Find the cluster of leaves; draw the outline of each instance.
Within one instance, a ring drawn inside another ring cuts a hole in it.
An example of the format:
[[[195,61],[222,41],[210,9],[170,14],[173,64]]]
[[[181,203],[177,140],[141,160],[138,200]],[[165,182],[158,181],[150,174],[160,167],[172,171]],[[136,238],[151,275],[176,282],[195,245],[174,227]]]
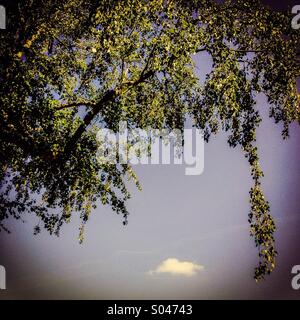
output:
[[[81,218],[80,241],[83,241],[84,227],[99,200],[123,216],[126,225],[128,212],[125,204],[130,195],[126,187],[126,176],[140,185],[130,165],[100,163],[97,159],[97,131],[101,126],[117,131],[120,121],[126,121],[131,128],[183,129],[185,118],[192,115],[195,126],[203,130],[206,141],[221,128],[229,133],[228,144],[233,147],[240,146],[248,159],[254,184],[250,192],[251,211],[249,217],[251,232],[259,249],[260,260],[254,276],[258,280],[274,269],[276,253],[274,242],[275,225],[261,188],[262,173],[255,141],[257,128],[262,119],[254,101],[257,93],[265,93],[270,104],[270,116],[283,124],[283,137],[287,137],[290,122],[300,119],[296,79],[299,74],[297,55],[299,35],[291,26],[289,14],[273,11],[255,0],[236,1],[186,0],[130,0],[126,1],[98,0],[25,0],[10,9],[8,29],[0,34],[0,122],[1,126],[0,169],[1,192],[0,201],[0,229],[5,229],[4,220],[10,216],[21,219],[25,211],[34,212],[48,232],[58,234],[63,224],[69,222],[73,213],[78,212]],[[202,87],[196,75],[193,54],[201,55],[205,51],[211,56],[213,63],[212,69]],[[39,224],[35,229],[36,234],[41,229]]]

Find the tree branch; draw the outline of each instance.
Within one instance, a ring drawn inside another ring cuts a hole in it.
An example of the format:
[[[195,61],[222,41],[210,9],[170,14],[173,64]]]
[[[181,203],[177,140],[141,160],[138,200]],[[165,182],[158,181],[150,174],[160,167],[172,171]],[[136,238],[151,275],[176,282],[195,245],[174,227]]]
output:
[[[92,107],[96,105],[96,103],[94,102],[86,101],[82,101],[80,102],[76,102],[64,105],[59,106],[61,107],[56,108],[56,111],[62,110],[68,108],[84,106],[90,106]]]
[[[245,53],[255,53],[264,52],[268,52],[268,50],[262,50],[248,49],[250,50],[244,49],[246,50],[238,49],[234,49],[230,48],[231,51]],[[203,47],[198,49],[197,48],[196,53],[203,52],[208,50],[207,47]]]
[[[63,153],[58,158],[60,161],[63,157],[66,161],[67,160],[71,154],[72,151],[75,147],[82,135],[86,129],[90,124],[95,117],[100,111],[104,106],[108,102],[113,100],[116,96],[116,94],[115,90],[109,90],[104,95],[100,101],[96,104],[95,104],[93,109],[87,113],[83,120],[83,122],[77,129],[66,145]]]
[[[207,48],[205,47],[201,48],[200,48],[196,50],[196,53],[207,51]]]
[[[82,123],[77,129],[66,145],[63,153],[57,158],[60,160],[64,159],[65,160],[69,159],[70,156],[76,145],[85,131],[87,127],[91,124],[92,121],[99,113],[105,106],[108,103],[113,101],[118,95],[117,90],[108,90],[104,95],[101,100],[93,105],[93,109],[88,112],[84,118]],[[155,74],[155,71],[151,70],[143,74],[141,74],[140,78],[133,82],[129,83],[130,85],[128,89],[132,87],[136,86],[143,82]]]

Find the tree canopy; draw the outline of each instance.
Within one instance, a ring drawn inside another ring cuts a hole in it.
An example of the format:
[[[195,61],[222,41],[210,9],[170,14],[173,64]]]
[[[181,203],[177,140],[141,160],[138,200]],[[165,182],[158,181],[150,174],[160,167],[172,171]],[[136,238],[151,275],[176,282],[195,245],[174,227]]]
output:
[[[259,280],[274,269],[277,254],[274,241],[275,224],[261,187],[262,171],[259,165],[259,156],[256,144],[256,131],[262,119],[256,104],[257,93],[265,93],[269,103],[269,114],[276,123],[282,123],[282,138],[289,137],[289,123],[300,120],[299,97],[296,86],[296,79],[299,75],[299,32],[291,27],[291,15],[287,12],[276,12],[256,0],[241,1],[183,0],[129,0],[125,1],[105,0],[26,0],[8,7],[8,26],[0,34],[0,179],[1,183],[0,208],[0,230],[6,230],[5,220],[10,217],[21,219],[26,212],[35,213],[40,222],[35,229],[35,234],[40,231],[41,226],[58,235],[61,228],[75,213],[80,215],[82,222],[79,239],[83,239],[84,229],[92,210],[100,203],[111,206],[114,211],[123,215],[126,225],[128,213],[125,202],[130,196],[126,186],[127,177],[139,185],[136,175],[129,164],[108,164],[97,162],[97,131],[101,126],[117,131],[119,121],[126,121],[131,128],[183,129],[186,117],[192,117],[194,126],[202,130],[206,141],[220,130],[228,131],[228,142],[231,147],[239,147],[249,162],[253,183],[250,193],[250,207],[249,220],[251,233],[259,252],[259,263],[255,270],[255,279]],[[193,56],[205,51],[210,55],[214,65],[202,85],[197,78]]]

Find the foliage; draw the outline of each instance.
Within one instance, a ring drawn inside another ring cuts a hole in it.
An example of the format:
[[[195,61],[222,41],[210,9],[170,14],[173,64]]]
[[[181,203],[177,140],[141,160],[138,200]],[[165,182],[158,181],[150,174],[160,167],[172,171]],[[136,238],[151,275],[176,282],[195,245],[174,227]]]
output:
[[[11,7],[8,29],[0,34],[0,122],[1,126],[0,171],[1,190],[0,203],[0,229],[5,229],[4,220],[10,216],[20,220],[25,212],[34,212],[41,221],[34,233],[40,232],[40,223],[51,233],[58,234],[64,222],[69,222],[73,213],[78,212],[81,218],[80,242],[83,238],[84,226],[98,201],[111,206],[114,211],[123,215],[126,225],[128,212],[125,203],[130,196],[126,186],[126,177],[139,183],[130,165],[109,165],[98,162],[96,133],[99,126],[117,130],[120,121],[126,121],[131,128],[144,128],[148,126],[164,129],[183,128],[185,117],[192,116],[196,127],[203,130],[206,141],[221,129],[229,133],[228,142],[231,147],[240,146],[249,162],[254,184],[250,192],[250,215],[251,233],[259,250],[259,265],[255,271],[255,278],[259,280],[272,271],[275,265],[276,250],[274,244],[275,225],[261,187],[262,171],[259,166],[259,156],[255,145],[257,128],[262,120],[254,98],[259,93],[265,93],[270,104],[270,117],[283,125],[283,137],[288,138],[290,122],[299,120],[299,97],[296,87],[296,77],[300,75],[296,52],[299,45],[299,33],[291,28],[291,18],[288,13],[275,12],[255,0],[218,2],[208,0],[178,1],[154,0],[103,1],[89,0],[25,0]],[[206,51],[211,57],[214,64],[203,86],[197,80],[193,55]],[[52,211],[60,207],[59,214]]]

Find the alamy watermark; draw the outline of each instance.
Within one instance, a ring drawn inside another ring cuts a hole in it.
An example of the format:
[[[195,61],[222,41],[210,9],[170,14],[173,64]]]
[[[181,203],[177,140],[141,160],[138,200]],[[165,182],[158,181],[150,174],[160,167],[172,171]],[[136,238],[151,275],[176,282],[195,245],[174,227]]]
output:
[[[171,130],[163,129],[159,130],[150,128],[146,129],[142,129],[136,128],[129,130],[126,122],[120,122],[118,133],[108,129],[100,129],[97,134],[98,149],[97,150],[97,160],[101,163],[114,164],[118,163],[123,164],[149,164],[186,164],[185,175],[200,175],[204,170],[204,141],[202,133],[197,128],[180,130],[176,129]]]
[[[294,266],[293,267],[291,273],[295,275],[292,279],[291,284],[292,288],[295,290],[299,290],[300,288],[300,265],[296,265]]]
[[[0,290],[5,290],[6,288],[6,272],[5,268],[1,265],[0,266]]]
[[[292,14],[296,14],[293,18],[291,24],[293,29],[296,29],[294,30],[300,29],[300,5],[295,5],[292,9]]]
[[[0,5],[0,29],[6,29],[6,10],[4,6]]]

